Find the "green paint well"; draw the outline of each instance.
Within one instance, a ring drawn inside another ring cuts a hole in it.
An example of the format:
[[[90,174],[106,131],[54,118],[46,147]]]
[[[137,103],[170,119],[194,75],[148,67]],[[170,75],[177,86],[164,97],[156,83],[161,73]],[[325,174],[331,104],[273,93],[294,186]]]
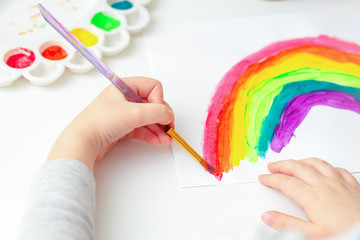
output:
[[[101,29],[109,32],[121,26],[121,22],[115,18],[112,17],[104,14],[105,13],[100,12],[96,14],[95,14],[91,20],[91,24],[92,24]]]

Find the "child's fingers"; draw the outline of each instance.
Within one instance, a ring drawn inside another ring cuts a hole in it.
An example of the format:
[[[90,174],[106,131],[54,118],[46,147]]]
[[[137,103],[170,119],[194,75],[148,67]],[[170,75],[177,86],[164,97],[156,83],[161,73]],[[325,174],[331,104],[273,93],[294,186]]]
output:
[[[314,235],[312,234],[314,231],[314,227],[312,223],[304,221],[298,218],[289,215],[274,211],[267,211],[269,212],[265,212],[262,216],[262,219],[264,223],[273,228],[280,231],[295,231],[302,232],[309,235]]]
[[[146,128],[153,132],[153,133],[157,135],[161,143],[162,144],[166,145],[170,145],[172,140],[170,136],[157,124],[153,124],[143,127]]]
[[[174,129],[175,129],[175,123],[174,125],[175,117],[176,116],[173,116],[174,118],[172,122],[170,123],[169,124],[170,127]],[[168,108],[169,110],[173,112],[173,111],[170,105],[165,101],[163,101],[163,105],[164,103]]]
[[[154,125],[151,125],[147,126],[135,129],[135,130],[128,134],[127,139],[136,139],[138,140],[147,142],[153,145],[159,145],[161,144],[166,145],[170,145],[171,143],[171,139],[163,130],[159,128],[159,126]],[[153,126],[158,127],[157,131],[155,131],[148,126]]]
[[[335,169],[340,176],[348,183],[353,186],[358,187],[360,187],[359,183],[358,182],[354,176],[348,171],[346,169],[340,168],[335,168]]]
[[[280,191],[286,196],[293,200],[295,202],[301,207],[305,205],[306,203],[306,195],[308,188],[309,185],[294,177],[283,174],[277,173],[279,174],[265,174],[259,175],[259,181],[264,185]]]
[[[307,164],[315,169],[324,176],[332,178],[339,179],[341,178],[337,171],[336,171],[334,167],[327,162],[326,161],[315,158],[310,158],[302,160],[299,161]]]
[[[150,130],[146,128],[138,128],[130,132],[126,137],[126,139],[136,139],[142,141],[147,142],[153,145],[160,145],[161,143],[160,139],[159,138],[155,133]]]
[[[171,112],[173,112],[171,107],[167,102],[163,100],[163,88],[161,82],[155,79],[143,77],[134,77],[130,78],[124,78],[124,81],[142,98],[147,100],[148,102],[153,103],[158,103],[166,105]],[[172,127],[174,127],[174,124],[172,124]]]
[[[153,87],[149,93],[147,99],[148,102],[157,103],[161,103],[165,102],[163,100],[164,97],[163,92],[163,87],[160,81],[154,80],[157,81],[152,84],[154,84]]]
[[[157,123],[164,125],[171,123],[174,119],[174,115],[172,111],[167,108],[164,104],[148,103],[144,103],[140,104],[136,103],[128,103],[128,110],[124,112],[126,112],[126,116],[127,120],[126,121],[128,126],[133,129],[152,124]]]
[[[128,78],[124,78],[123,81],[136,93],[142,98],[147,100],[148,102],[157,103],[163,103],[163,90],[161,82],[155,79],[143,77],[130,77]]]
[[[314,169],[311,166],[299,161],[293,160],[283,160],[285,161],[280,161],[268,164],[268,168],[271,173],[282,173],[291,176],[293,176],[309,184],[313,184],[321,179],[322,175],[320,174]]]
[[[163,104],[167,106],[167,108],[173,112],[172,108],[171,107],[166,101],[163,101]]]

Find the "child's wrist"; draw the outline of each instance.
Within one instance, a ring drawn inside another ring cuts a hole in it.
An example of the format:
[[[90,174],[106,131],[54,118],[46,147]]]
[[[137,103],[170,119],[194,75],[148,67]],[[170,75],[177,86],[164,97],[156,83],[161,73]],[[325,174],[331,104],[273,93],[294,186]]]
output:
[[[79,124],[75,121],[70,124],[61,134],[56,141],[51,150],[48,157],[47,161],[54,160],[60,158],[69,158],[77,160],[83,163],[93,172],[93,166],[96,159],[100,151],[100,147],[97,140],[96,135],[91,128],[86,128],[83,124]]]

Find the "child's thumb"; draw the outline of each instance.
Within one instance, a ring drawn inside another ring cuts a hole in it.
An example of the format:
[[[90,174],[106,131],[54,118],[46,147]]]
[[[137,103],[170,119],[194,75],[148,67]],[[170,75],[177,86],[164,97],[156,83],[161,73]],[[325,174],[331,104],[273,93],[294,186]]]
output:
[[[157,123],[164,125],[171,123],[174,119],[174,113],[167,106],[163,104],[153,103],[131,103],[130,106],[131,109],[128,116],[129,123],[134,129],[140,127],[152,124]]]

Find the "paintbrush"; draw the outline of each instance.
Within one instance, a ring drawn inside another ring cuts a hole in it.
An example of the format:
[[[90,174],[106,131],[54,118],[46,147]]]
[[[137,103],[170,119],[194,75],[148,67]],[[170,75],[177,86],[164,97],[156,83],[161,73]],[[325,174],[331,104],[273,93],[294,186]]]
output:
[[[144,103],[145,101],[141,98],[122,80],[106,65],[97,57],[80,41],[68,30],[64,26],[45,8],[39,3],[39,8],[42,15],[47,22],[66,40],[77,50],[91,63],[107,78],[121,91],[128,101],[139,103]],[[168,125],[164,126],[163,125],[159,125],[167,134],[185,150],[198,162],[210,173],[214,175],[216,178],[221,179],[222,173],[217,170],[208,163],[188,144],[186,142],[175,130]]]

